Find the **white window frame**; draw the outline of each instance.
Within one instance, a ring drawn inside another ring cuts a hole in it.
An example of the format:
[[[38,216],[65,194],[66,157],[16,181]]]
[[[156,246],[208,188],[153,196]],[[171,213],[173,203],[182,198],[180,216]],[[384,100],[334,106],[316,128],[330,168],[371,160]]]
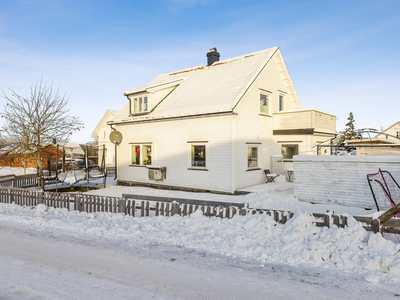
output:
[[[280,93],[278,97],[278,110],[281,111],[285,110],[285,95]]]
[[[267,91],[261,90],[260,89],[259,98],[259,112],[261,115],[265,115],[270,116],[271,114],[271,105],[272,93]],[[265,95],[267,98],[267,103],[266,108],[267,106],[267,112],[262,112],[261,109],[261,95]]]
[[[299,155],[299,146],[301,146],[297,143],[282,143],[281,146],[281,154],[283,155],[282,151],[283,147],[297,146],[297,154],[293,154],[295,155]],[[283,160],[286,161],[293,161],[293,158],[287,158],[283,157]]]
[[[130,97],[131,101],[131,114],[139,114],[148,113],[150,110],[150,95],[148,94],[143,94],[139,95],[133,96]],[[145,97],[147,102],[147,107],[145,111],[144,109]],[[140,101],[141,99],[141,103]]]
[[[258,142],[257,144],[253,143],[246,143],[246,169],[249,170],[260,170],[260,164],[261,166],[260,157],[260,145]],[[253,149],[251,148],[256,148],[257,150],[257,165],[255,166],[249,166],[249,149]]]
[[[208,152],[207,141],[200,141],[198,142],[188,142],[188,169],[191,170],[209,170],[207,169],[208,165],[208,156],[209,156]],[[192,165],[192,147],[194,147],[195,146],[204,146],[205,154],[205,166],[200,166]]]
[[[154,147],[152,143],[132,143],[130,144],[131,148],[131,153],[130,162],[130,166],[142,166],[153,165],[154,163]],[[150,146],[151,148],[151,160],[150,164],[148,163],[144,164],[143,161],[143,148],[146,146]],[[139,156],[139,164],[135,164],[133,161],[134,150],[138,146],[140,147],[139,150],[140,151]]]

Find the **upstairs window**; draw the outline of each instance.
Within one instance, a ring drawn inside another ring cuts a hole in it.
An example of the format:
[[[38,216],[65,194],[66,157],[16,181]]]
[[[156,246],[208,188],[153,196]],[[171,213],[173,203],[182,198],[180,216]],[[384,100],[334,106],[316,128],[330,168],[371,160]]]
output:
[[[147,96],[143,96],[141,97],[137,97],[133,98],[133,113],[137,113],[146,112],[148,111],[148,98]]]
[[[264,93],[260,93],[260,113],[263,114],[269,114],[269,95],[268,95]]]
[[[283,95],[279,95],[279,111],[285,110],[284,109],[284,97]]]
[[[400,138],[400,131],[397,131],[396,134],[396,136],[399,140]]]

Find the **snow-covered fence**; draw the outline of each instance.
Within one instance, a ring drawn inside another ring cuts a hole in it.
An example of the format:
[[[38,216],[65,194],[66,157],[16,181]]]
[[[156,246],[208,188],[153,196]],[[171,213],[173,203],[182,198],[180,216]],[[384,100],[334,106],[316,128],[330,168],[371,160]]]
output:
[[[295,156],[293,160],[294,182],[294,196],[302,201],[323,204],[334,204],[366,208],[375,208],[375,203],[368,184],[367,175],[378,172],[379,168],[389,171],[395,179],[400,180],[400,156],[326,156],[328,155],[316,156],[309,155],[305,156]]]
[[[25,188],[30,187],[34,187],[38,185],[38,178],[36,174],[30,174],[26,175],[22,175],[18,176],[14,175],[9,175],[1,176],[0,179],[0,186],[7,187],[23,187]]]
[[[39,178],[37,175],[38,174],[30,174],[26,175],[14,176],[14,187],[19,187],[23,188],[32,187],[38,186],[38,182]]]
[[[15,175],[3,175],[5,176],[0,176],[0,186],[12,187],[14,183],[14,179]]]
[[[0,203],[12,203],[23,206],[35,206],[39,204],[44,204],[50,207],[72,209],[84,212],[101,212],[120,213],[134,217],[164,216],[168,217],[176,215],[185,216],[189,215],[200,209],[204,216],[224,218],[231,218],[237,214],[243,216],[251,214],[265,214],[273,217],[276,222],[284,224],[294,216],[293,212],[263,209],[254,209],[246,207],[241,208],[227,205],[223,206],[201,205],[188,203],[131,200],[124,198],[98,196],[94,195],[45,192],[37,190],[31,190],[18,188],[0,187]],[[371,217],[355,216],[356,220],[362,223],[363,227],[368,231],[393,233],[400,234],[400,219],[392,219],[380,225],[379,219],[375,219]],[[325,214],[312,213],[315,219],[315,225],[321,227],[330,227],[335,225],[343,229],[347,224],[347,217],[340,215],[334,215],[332,211]]]

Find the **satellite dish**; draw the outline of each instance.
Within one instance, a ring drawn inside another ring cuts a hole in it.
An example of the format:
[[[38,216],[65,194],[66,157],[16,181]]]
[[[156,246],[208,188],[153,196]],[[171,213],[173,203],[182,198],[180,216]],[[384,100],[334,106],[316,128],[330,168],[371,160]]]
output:
[[[118,130],[117,132],[116,130],[111,132],[109,138],[112,143],[118,145],[122,142],[122,135]]]

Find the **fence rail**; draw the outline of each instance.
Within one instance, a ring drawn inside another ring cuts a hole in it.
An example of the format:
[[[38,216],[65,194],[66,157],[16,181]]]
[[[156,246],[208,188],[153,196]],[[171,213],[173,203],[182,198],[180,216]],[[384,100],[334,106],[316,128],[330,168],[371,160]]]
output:
[[[66,208],[69,210],[76,210],[89,213],[94,212],[101,212],[120,213],[134,217],[164,216],[168,217],[176,215],[183,216],[187,216],[200,209],[204,216],[226,218],[231,218],[237,214],[243,216],[251,214],[265,214],[271,216],[278,223],[284,224],[294,216],[293,212],[287,211],[263,209],[254,209],[242,206],[242,207],[226,205],[215,205],[219,202],[213,202],[213,205],[159,201],[160,197],[154,199],[157,201],[142,200],[81,194],[46,192],[20,188],[4,187],[0,186],[0,203],[14,203],[20,205],[31,206],[35,206],[42,203],[50,207],[59,208]],[[354,216],[354,219],[361,223],[364,228],[368,231],[400,234],[400,219],[392,219],[380,225],[380,220],[366,216]],[[331,227],[335,225],[341,228],[347,226],[348,217],[340,215],[334,215],[332,211],[325,214],[317,213],[313,213],[315,220],[315,225],[319,227]]]

